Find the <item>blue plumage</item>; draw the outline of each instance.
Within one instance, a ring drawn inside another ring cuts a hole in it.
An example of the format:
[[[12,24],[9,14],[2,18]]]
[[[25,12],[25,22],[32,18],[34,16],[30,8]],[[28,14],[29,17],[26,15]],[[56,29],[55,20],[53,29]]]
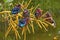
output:
[[[13,13],[11,14],[18,14],[20,11],[20,5],[18,5],[14,7],[11,12]]]
[[[20,27],[24,27],[26,24],[26,20],[24,19],[20,20],[19,21],[19,25]]]

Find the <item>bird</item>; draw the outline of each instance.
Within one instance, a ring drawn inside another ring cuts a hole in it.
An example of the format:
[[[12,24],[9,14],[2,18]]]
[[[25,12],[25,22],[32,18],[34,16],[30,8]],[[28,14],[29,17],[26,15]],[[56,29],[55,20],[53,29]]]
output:
[[[12,14],[18,14],[20,12],[21,6],[19,3],[18,5],[17,5],[11,10]]]
[[[56,28],[56,24],[51,15],[50,12],[47,12],[45,16],[44,15],[45,21],[47,21],[52,24],[52,27],[53,25],[55,29]]]
[[[25,18],[22,18],[24,19],[19,19],[19,27],[23,28],[23,27],[27,25],[27,20],[29,19]]]
[[[25,18],[30,16],[30,14],[29,10],[25,9],[24,8],[23,15],[24,19]]]
[[[37,19],[41,17],[42,15],[42,10],[39,8],[37,8],[35,12],[35,16]]]
[[[26,22],[23,18],[22,20],[19,20],[19,27],[21,27],[21,28],[25,26]]]

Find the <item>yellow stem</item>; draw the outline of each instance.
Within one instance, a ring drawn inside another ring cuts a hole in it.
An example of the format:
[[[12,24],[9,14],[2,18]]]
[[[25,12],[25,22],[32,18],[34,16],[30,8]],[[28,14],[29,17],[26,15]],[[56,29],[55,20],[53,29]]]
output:
[[[29,33],[31,33],[29,28],[28,25],[26,26]]]
[[[7,37],[12,28],[10,24],[9,25],[9,26],[6,33],[5,32],[5,37]]]
[[[48,26],[48,24],[44,22],[42,22],[47,28]]]
[[[33,0],[30,0],[27,5],[25,9],[27,9],[27,8],[31,2]]]
[[[24,33],[24,40],[26,40],[26,30]]]
[[[32,20],[31,23],[29,23],[32,28],[32,32],[34,33],[34,28]]]
[[[48,12],[44,13],[41,17],[44,17],[47,13]]]
[[[22,17],[22,14],[23,12],[19,13],[18,12],[18,16]]]
[[[0,12],[0,14],[9,13],[11,13],[11,11],[4,11]]]
[[[38,9],[39,3],[35,8],[32,13],[34,13],[36,9],[37,7]]]
[[[15,31],[16,40],[18,40],[18,35]]]
[[[42,29],[42,27],[38,21],[36,21],[40,28]]]
[[[41,21],[39,19],[39,21],[46,31],[48,31]]]
[[[16,33],[17,33],[19,38],[21,39],[21,38],[16,28],[15,27],[14,25],[13,27],[12,23],[13,25],[14,23],[15,22],[11,21],[12,24],[11,24],[13,29],[14,29]]]
[[[41,29],[42,29],[42,27],[36,18],[35,20],[36,22]]]
[[[24,0],[22,2],[22,6],[24,2]]]
[[[25,9],[28,3],[26,2],[25,2],[24,7]]]
[[[29,9],[32,14],[32,10],[35,8],[33,6]]]
[[[24,36],[24,40],[26,40],[26,30],[27,32],[26,27],[25,25]]]
[[[5,39],[7,37],[12,28],[13,27],[9,26],[7,32],[5,34]]]
[[[25,27],[23,27],[22,34],[23,36],[25,29]]]

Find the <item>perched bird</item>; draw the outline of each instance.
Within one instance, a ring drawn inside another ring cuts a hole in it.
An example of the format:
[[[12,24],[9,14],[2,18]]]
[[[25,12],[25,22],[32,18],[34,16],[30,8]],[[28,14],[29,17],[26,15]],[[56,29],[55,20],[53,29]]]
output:
[[[19,27],[21,27],[21,28],[25,26],[26,24],[26,23],[25,19],[21,19],[23,20],[19,20]]]
[[[13,13],[11,14],[18,14],[20,11],[21,5],[19,4],[17,5],[13,8],[11,12]]]
[[[11,12],[12,12],[13,15],[12,20],[15,21],[16,19],[17,14],[20,12],[21,5],[19,4],[17,5],[13,8]]]
[[[42,15],[42,10],[39,8],[37,8],[35,12],[35,16],[37,19],[41,17]]]
[[[50,22],[52,25],[52,27],[53,25],[55,29],[56,25],[56,24],[51,15],[48,11],[47,13],[44,17],[46,22],[47,21]]]
[[[30,13],[26,8],[23,13],[23,17],[25,18],[30,16]]]
[[[19,20],[19,27],[21,27],[21,28],[27,25],[28,23],[28,18],[24,18],[21,20]]]

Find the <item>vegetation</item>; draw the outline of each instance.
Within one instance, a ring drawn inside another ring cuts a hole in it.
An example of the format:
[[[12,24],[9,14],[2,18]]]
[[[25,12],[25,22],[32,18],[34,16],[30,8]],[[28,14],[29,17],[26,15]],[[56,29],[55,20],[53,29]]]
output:
[[[60,34],[58,34],[58,31],[60,31],[60,0],[32,0],[31,5],[29,5],[29,8],[32,4],[33,6],[36,6],[37,4],[40,4],[39,8],[41,8],[42,10],[44,10],[44,14],[46,11],[50,11],[51,12],[52,16],[56,22],[56,28],[54,29],[50,27],[48,32],[45,32],[42,30],[40,31],[40,29],[35,31],[35,34],[32,33],[30,34],[27,33],[27,40],[53,40],[54,36],[58,36],[58,39],[60,40]],[[18,0],[16,1],[16,0],[13,0],[11,2],[5,2],[6,0],[5,1],[4,0],[0,0],[0,12],[5,10],[11,10],[14,7],[15,4],[21,3],[22,0]],[[5,36],[3,35],[6,32],[4,31],[6,27],[5,24],[7,24],[5,22],[1,22],[1,19],[2,19],[0,15],[0,40],[5,40],[3,37]],[[14,32],[10,33],[10,35],[6,38],[6,40],[15,40],[15,37],[14,36],[12,36],[13,34],[12,34]],[[29,0],[24,0],[24,1],[29,1]],[[12,4],[14,4],[12,5]],[[23,40],[23,38],[22,39]],[[11,34],[12,34],[12,35]],[[23,37],[23,36],[22,37]]]

